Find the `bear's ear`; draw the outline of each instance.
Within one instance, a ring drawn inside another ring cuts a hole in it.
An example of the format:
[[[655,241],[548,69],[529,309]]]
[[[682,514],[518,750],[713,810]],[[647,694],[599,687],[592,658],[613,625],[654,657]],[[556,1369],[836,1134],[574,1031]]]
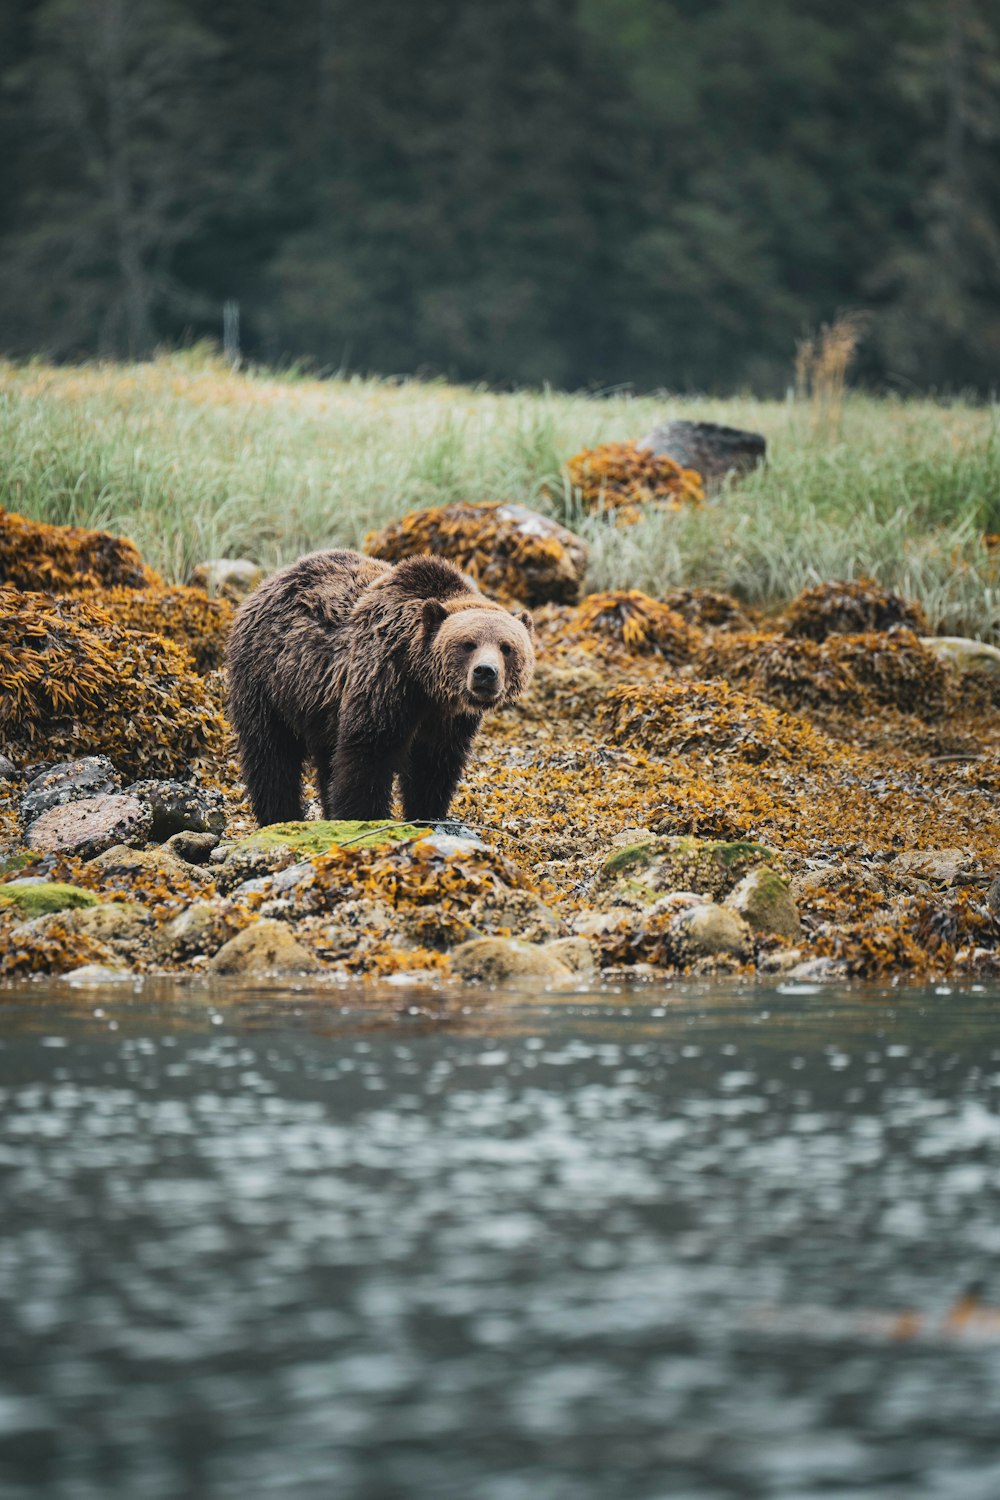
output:
[[[424,601],[422,609],[422,622],[425,635],[430,636],[447,616],[447,610],[440,600],[432,598]]]
[[[532,615],[527,609],[516,609],[511,611],[515,618],[519,620],[524,626],[530,636],[534,636],[534,627]]]

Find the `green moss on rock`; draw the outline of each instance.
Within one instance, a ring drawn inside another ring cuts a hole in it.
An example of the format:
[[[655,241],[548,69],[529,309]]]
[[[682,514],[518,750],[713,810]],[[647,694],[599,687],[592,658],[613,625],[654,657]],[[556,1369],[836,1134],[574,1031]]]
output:
[[[355,849],[409,841],[426,834],[427,828],[413,824],[365,820],[310,820],[270,825],[239,841],[235,849],[289,848],[308,856],[325,853],[333,848],[348,845]]]
[[[100,898],[92,892],[70,884],[55,882],[38,883],[32,882],[14,881],[0,886],[0,907],[14,908],[23,921],[69,909],[96,906]]]

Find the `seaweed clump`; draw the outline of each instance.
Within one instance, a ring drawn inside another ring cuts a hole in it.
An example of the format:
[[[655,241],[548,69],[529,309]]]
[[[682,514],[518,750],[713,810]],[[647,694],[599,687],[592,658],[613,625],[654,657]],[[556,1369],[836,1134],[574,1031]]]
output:
[[[706,674],[721,676],[762,698],[796,708],[851,710],[863,715],[876,707],[891,708],[926,719],[938,719],[947,711],[949,675],[937,656],[910,630],[899,628],[890,631],[832,635],[823,641],[757,632],[719,634],[709,643],[699,665]]]
[[[160,636],[178,643],[190,653],[197,673],[204,674],[221,668],[224,662],[226,645],[235,614],[235,606],[228,598],[221,596],[210,597],[202,589],[179,585],[145,589],[114,588],[96,595],[93,601],[111,613],[127,630]]]
[[[0,510],[0,582],[25,590],[77,594],[99,589],[145,589],[162,584],[158,575],[145,564],[137,548],[127,539],[96,530],[37,522],[17,514]]]
[[[578,600],[587,563],[587,544],[559,524],[524,507],[512,504],[459,502],[451,505],[412,512],[401,520],[365,537],[364,550],[371,555],[394,563],[423,552],[445,557],[469,575],[482,589],[500,599],[538,605],[548,602],[572,603]]]
[[[597,651],[605,641],[612,640],[632,655],[657,655],[674,664],[690,661],[700,643],[700,635],[674,609],[639,591],[624,590],[591,594],[567,616],[554,623],[554,634],[565,640],[572,640],[586,648]]]
[[[569,482],[587,511],[608,511],[619,524],[632,524],[639,520],[645,509],[677,510],[704,502],[705,494],[702,476],[692,469],[686,469],[667,456],[656,456],[650,448],[640,448],[633,442],[606,444],[593,449],[584,449],[568,460],[567,467]]]
[[[226,756],[228,731],[215,696],[196,674],[191,656],[174,642],[129,630],[104,608],[67,596],[54,596],[0,586],[0,731],[7,746],[28,756],[69,759],[92,754],[105,754],[122,773],[133,778],[179,775],[199,761]]]
[[[788,606],[783,618],[786,634],[822,642],[832,634],[862,634],[885,631],[901,626],[920,634],[930,634],[929,622],[921,605],[883,588],[868,578],[852,581],[826,582],[803,591]]]
[[[653,685],[624,685],[611,690],[597,717],[616,741],[623,741],[664,756],[715,755],[757,765],[768,761],[812,767],[830,759],[836,749],[824,735],[802,719],[779,711],[721,682],[673,680]]]

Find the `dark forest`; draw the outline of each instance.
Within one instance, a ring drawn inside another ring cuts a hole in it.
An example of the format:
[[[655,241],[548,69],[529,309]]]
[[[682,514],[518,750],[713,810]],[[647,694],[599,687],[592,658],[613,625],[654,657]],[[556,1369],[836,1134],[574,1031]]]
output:
[[[241,352],[249,359],[329,370],[436,375],[497,385],[778,392],[788,384],[797,339],[845,311],[868,318],[858,375],[876,389],[989,392],[1000,366],[1000,9],[990,0],[374,0],[306,0],[292,8],[251,0],[5,0],[0,14],[0,350],[14,356],[141,358],[160,346],[222,336],[224,304],[239,307]]]

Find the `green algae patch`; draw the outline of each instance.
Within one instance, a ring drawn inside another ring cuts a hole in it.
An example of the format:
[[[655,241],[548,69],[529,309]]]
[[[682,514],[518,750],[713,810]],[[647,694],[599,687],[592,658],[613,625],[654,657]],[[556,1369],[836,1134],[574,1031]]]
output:
[[[70,884],[55,882],[38,883],[14,881],[0,886],[0,909],[13,907],[22,919],[27,920],[69,909],[98,906],[100,898],[92,892]]]
[[[619,848],[604,861],[600,871],[600,879],[605,881],[624,874],[628,870],[632,870],[648,866],[656,855],[656,840],[646,840]]]
[[[750,871],[763,866],[780,866],[780,855],[764,844],[749,840],[703,840],[689,836],[660,836],[615,850],[602,864],[597,881],[598,887],[612,887],[612,900],[649,903],[672,891],[693,891],[718,899],[729,891]]]
[[[421,837],[429,831],[427,827],[409,823],[398,823],[375,820],[312,820],[271,824],[235,844],[235,849],[289,848],[306,856],[324,854],[334,848],[347,846],[358,849],[405,842]]]

